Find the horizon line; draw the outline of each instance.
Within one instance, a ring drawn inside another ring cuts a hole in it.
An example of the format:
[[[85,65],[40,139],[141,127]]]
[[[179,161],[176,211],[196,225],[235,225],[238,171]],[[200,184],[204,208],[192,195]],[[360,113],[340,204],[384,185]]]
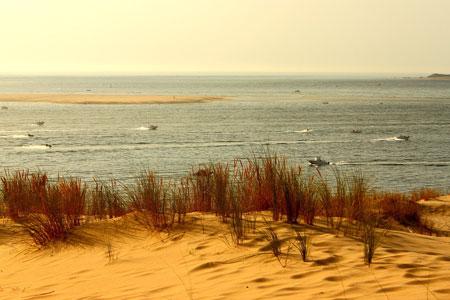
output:
[[[414,77],[434,74],[439,72],[356,72],[341,72],[337,71],[321,72],[281,72],[259,71],[225,71],[221,72],[189,71],[159,72],[100,72],[94,71],[92,72],[10,72],[0,72],[0,77],[130,77],[165,76],[171,77],[182,76],[247,76],[325,76],[335,76],[339,77],[350,76],[383,76],[406,77]]]

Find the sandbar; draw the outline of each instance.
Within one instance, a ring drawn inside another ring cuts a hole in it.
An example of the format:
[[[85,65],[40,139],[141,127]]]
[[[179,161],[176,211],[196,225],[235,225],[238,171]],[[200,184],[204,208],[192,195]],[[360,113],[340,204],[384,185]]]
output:
[[[38,102],[64,104],[162,104],[185,103],[198,103],[221,100],[225,100],[225,97],[213,96],[189,96],[185,95],[181,96],[177,95],[125,95],[87,94],[55,94],[25,93],[23,94],[0,94],[0,102]]]

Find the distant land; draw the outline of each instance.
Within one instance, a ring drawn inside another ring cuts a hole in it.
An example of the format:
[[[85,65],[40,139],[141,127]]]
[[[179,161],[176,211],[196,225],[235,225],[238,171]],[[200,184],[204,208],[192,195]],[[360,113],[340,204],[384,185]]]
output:
[[[436,73],[432,74],[426,77],[429,79],[445,79],[450,80],[450,74],[443,74]]]
[[[201,96],[190,96],[182,95],[184,96],[176,95],[171,96],[165,95],[109,95],[87,94],[6,94],[0,94],[0,102],[44,102],[51,103],[74,104],[159,104],[182,103],[198,103],[225,99],[225,97]]]
[[[434,73],[426,77],[403,77],[403,79],[412,79],[429,80],[450,80],[450,74],[446,74]]]

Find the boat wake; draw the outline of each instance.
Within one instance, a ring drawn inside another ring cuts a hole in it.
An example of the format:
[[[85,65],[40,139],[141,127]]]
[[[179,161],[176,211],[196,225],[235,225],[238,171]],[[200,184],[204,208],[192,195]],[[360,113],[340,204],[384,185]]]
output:
[[[406,140],[398,137],[389,137],[387,138],[383,138],[375,139],[371,140],[375,142],[384,141],[393,142],[400,141],[404,141]]]
[[[23,145],[25,146],[16,147],[16,149],[25,150],[35,151],[38,150],[45,150],[50,148],[52,148],[47,145]]]
[[[415,161],[411,162],[411,161],[407,162],[389,161],[380,161],[360,162],[338,161],[340,162],[332,163],[330,164],[339,165],[360,166],[426,166],[443,167],[450,166],[450,162],[445,161],[441,162],[433,161]]]
[[[314,130],[307,128],[302,130],[297,131],[293,131],[293,132],[298,133],[310,133]]]
[[[21,139],[26,139],[31,137],[29,135],[19,134],[15,134],[13,135],[4,135],[0,136],[0,138],[4,138]]]

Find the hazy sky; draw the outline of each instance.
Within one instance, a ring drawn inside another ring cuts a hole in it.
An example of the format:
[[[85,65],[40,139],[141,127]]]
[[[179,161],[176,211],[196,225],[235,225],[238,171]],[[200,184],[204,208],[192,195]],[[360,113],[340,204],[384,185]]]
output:
[[[68,74],[89,73],[110,74],[126,73],[145,74],[149,73],[218,72],[340,72],[411,73],[450,72],[450,0],[0,0],[0,73],[17,73]]]

